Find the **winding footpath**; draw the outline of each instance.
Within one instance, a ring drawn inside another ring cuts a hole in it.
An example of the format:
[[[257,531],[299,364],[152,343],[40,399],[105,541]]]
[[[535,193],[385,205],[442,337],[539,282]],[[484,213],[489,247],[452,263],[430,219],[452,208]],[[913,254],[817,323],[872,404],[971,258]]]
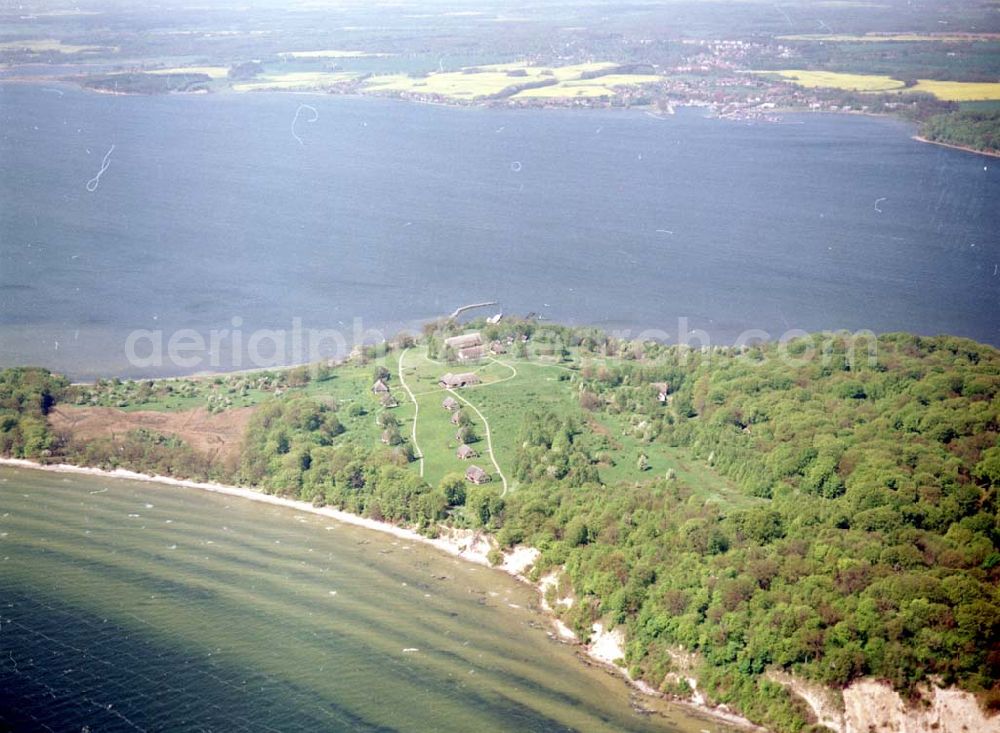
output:
[[[508,481],[497,460],[493,449],[491,432],[488,420],[482,412],[473,404],[452,389],[446,389],[452,396],[472,409],[483,422],[488,453],[496,472],[500,477],[503,486],[501,497],[505,496],[508,490]],[[414,404],[415,408],[412,430],[413,447],[419,458],[420,463],[419,470],[420,476],[424,477],[424,458],[417,442],[417,421],[419,409],[419,405],[415,395],[406,383],[403,374],[403,358],[409,349],[402,350],[399,358],[398,367],[400,383]],[[517,369],[512,365],[492,358],[489,362],[503,365],[512,371],[510,375],[498,381],[474,386],[469,389],[486,387],[508,381],[518,376]],[[425,352],[424,357],[428,362],[436,364],[442,363],[429,358]],[[432,390],[427,392],[420,393],[421,396],[440,392],[442,390]]]
[[[403,371],[403,358],[410,348],[406,348],[400,354],[398,362],[398,371],[400,384],[406,392],[414,405],[414,412],[411,435],[413,444],[413,448],[419,459],[419,475],[424,478],[424,457],[417,441],[417,421],[419,410],[419,404],[415,396],[406,383]]]
[[[476,406],[460,395],[453,389],[446,390],[454,397],[472,409],[479,417],[483,422],[487,447],[493,465],[502,482],[503,488],[500,496],[504,497],[508,490],[508,482],[499,465],[496,459],[492,445],[491,432],[488,420]]]

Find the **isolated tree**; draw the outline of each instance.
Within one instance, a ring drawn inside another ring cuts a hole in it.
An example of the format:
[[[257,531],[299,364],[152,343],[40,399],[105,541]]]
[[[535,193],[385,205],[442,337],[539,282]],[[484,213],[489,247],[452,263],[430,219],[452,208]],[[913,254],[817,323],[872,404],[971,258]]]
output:
[[[467,425],[460,427],[456,434],[456,438],[460,443],[470,444],[478,441],[479,437],[471,425]]]
[[[378,415],[377,420],[379,426],[385,429],[390,428],[399,428],[400,422],[393,412],[384,411]]]
[[[445,475],[440,484],[440,488],[443,492],[450,506],[457,506],[464,505],[466,500],[466,481],[464,476],[459,473],[450,473]]]
[[[414,462],[418,457],[411,442],[405,442],[395,448],[405,458],[407,462]]]
[[[403,443],[403,439],[398,428],[398,425],[393,425],[385,429],[385,436],[387,444],[391,446],[397,446]]]
[[[492,523],[500,523],[505,506],[505,502],[499,495],[496,489],[488,484],[482,485],[472,485],[467,488],[466,501],[466,516],[474,523],[481,526],[488,526]]]
[[[581,408],[582,408],[588,411],[594,411],[600,408],[601,401],[597,394],[587,390],[585,390],[580,393],[579,399]]]
[[[309,382],[311,378],[310,372],[308,366],[300,366],[293,369],[289,370],[286,377],[288,386],[295,388],[306,386]]]

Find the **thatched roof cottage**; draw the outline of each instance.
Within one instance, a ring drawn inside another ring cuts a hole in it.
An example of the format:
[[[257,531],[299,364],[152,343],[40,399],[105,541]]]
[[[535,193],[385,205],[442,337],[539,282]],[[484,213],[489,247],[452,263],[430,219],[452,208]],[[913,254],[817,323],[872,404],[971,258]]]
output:
[[[488,473],[478,466],[472,465],[467,470],[465,475],[467,480],[477,485],[487,483],[491,481],[491,477]]]
[[[448,338],[444,340],[445,347],[449,347],[457,351],[472,347],[481,346],[483,342],[479,332],[472,332],[474,333],[465,334]]]
[[[476,373],[468,372],[459,374],[447,373],[440,378],[439,383],[440,386],[448,389],[461,388],[468,386],[479,384],[481,381]]]

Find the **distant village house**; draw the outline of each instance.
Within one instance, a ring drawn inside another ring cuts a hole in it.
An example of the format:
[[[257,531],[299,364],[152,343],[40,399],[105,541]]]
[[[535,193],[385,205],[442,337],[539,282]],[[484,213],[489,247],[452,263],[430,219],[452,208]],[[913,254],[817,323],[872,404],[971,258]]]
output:
[[[376,380],[371,389],[373,393],[378,394],[384,394],[389,393],[390,389],[386,383],[383,379]]]
[[[459,459],[466,460],[477,457],[478,455],[474,448],[466,444],[461,444],[456,451],[456,455]]]
[[[448,395],[444,400],[441,405],[447,410],[453,412],[459,409],[460,403],[452,397]]]

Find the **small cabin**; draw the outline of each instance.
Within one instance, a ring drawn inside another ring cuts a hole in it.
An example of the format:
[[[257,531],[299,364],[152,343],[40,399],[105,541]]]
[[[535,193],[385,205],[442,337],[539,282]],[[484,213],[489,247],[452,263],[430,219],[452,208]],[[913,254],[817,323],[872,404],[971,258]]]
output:
[[[491,477],[488,473],[478,466],[472,465],[467,470],[465,475],[467,480],[472,483],[478,485],[487,483],[491,481]]]
[[[463,444],[458,447],[456,454],[457,458],[464,460],[466,460],[477,457],[478,455],[474,448],[466,444]]]
[[[385,394],[390,391],[389,387],[383,379],[376,380],[371,389],[374,394]]]
[[[494,340],[490,345],[489,349],[491,354],[496,355],[501,355],[507,352],[506,346],[502,342],[498,340]]]
[[[462,419],[463,414],[460,410],[452,412],[454,413],[451,416],[450,421],[452,425],[459,425]]]
[[[447,396],[442,403],[442,406],[447,410],[453,412],[459,409],[460,404],[457,400],[450,396]]]
[[[394,396],[390,393],[386,393],[381,396],[380,401],[382,407],[389,409],[398,407],[399,403]]]

